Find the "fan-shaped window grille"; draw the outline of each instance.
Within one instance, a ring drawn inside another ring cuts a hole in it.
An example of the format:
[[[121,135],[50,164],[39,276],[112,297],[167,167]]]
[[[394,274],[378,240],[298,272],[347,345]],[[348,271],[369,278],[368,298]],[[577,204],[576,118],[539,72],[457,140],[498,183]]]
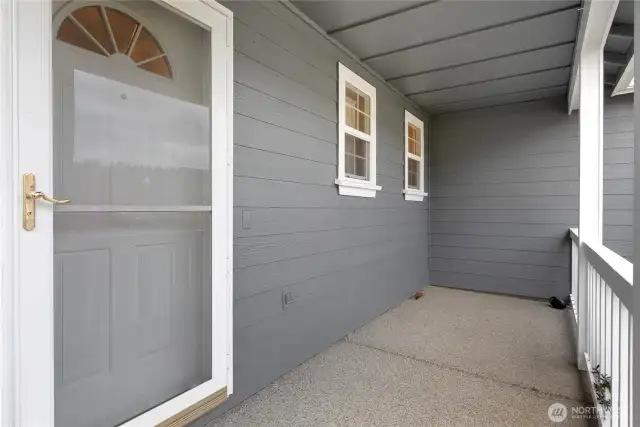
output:
[[[57,39],[61,41],[107,57],[116,54],[125,54],[140,68],[167,78],[172,78],[171,68],[166,54],[160,45],[150,32],[139,22],[123,12],[112,8],[101,6],[86,6],[76,10],[64,19],[58,31]]]

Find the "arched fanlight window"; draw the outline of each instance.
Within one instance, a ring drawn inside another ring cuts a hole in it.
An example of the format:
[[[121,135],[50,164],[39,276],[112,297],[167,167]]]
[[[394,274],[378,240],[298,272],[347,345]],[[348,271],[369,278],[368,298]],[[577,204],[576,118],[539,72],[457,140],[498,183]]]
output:
[[[107,57],[116,54],[128,55],[137,67],[164,77],[171,78],[172,74],[170,65],[166,54],[158,42],[148,30],[138,21],[122,11],[104,6],[86,6],[76,10],[64,19],[58,31],[57,39],[61,41]]]

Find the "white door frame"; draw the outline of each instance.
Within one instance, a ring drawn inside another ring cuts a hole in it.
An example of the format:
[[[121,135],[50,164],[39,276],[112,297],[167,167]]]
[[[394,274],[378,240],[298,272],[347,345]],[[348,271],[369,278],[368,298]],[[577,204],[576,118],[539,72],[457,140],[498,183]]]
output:
[[[5,0],[0,3],[0,319],[0,425],[22,427],[54,427],[53,276],[53,215],[50,207],[39,205],[36,229],[29,232],[22,229],[22,202],[21,175],[28,172],[36,173],[38,190],[54,195],[52,187],[52,13],[51,0],[28,1]],[[160,424],[170,426],[182,425],[216,406],[233,390],[232,324],[233,150],[233,13],[212,0],[156,0],[194,20],[209,25],[212,37],[212,100],[223,98],[225,107],[213,104],[211,110],[212,136],[212,234],[225,237],[213,239],[212,343],[227,343],[226,346],[214,345],[212,355],[212,379],[124,423],[123,427],[146,427]],[[214,43],[225,38],[227,44]]]

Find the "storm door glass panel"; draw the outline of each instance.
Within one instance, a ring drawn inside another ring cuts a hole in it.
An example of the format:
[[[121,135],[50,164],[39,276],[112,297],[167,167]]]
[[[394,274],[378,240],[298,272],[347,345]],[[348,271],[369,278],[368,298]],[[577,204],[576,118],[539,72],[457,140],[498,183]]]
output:
[[[210,52],[208,31],[154,2],[127,2],[127,12],[110,3],[102,13],[95,8],[71,15],[88,26],[109,55],[80,37],[85,35],[71,19],[63,21],[64,37],[58,36],[53,45],[54,86],[54,167],[55,191],[73,202],[54,208],[55,281],[55,411],[57,427],[114,427],[211,379],[211,145]],[[151,57],[169,63],[156,40],[165,42],[173,66],[180,68],[180,81],[173,81],[138,64]],[[102,32],[105,17],[127,32]],[[145,22],[145,27],[136,31],[137,20],[128,13]]]

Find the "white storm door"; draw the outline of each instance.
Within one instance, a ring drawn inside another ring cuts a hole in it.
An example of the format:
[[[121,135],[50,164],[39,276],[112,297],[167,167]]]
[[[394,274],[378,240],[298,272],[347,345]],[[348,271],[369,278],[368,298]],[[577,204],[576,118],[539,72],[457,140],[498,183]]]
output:
[[[209,0],[144,0],[136,2],[66,2],[8,0],[4,5],[3,25],[9,24],[12,40],[2,40],[2,88],[9,101],[3,105],[1,165],[15,174],[9,180],[8,203],[0,207],[11,219],[13,233],[3,231],[2,261],[11,260],[14,281],[3,284],[2,308],[11,307],[11,322],[3,322],[2,373],[12,372],[11,378],[3,377],[1,421],[20,427],[86,427],[182,425],[223,401],[232,391],[232,93],[233,70],[232,13]],[[193,66],[183,50],[175,46],[171,32],[183,25],[200,38],[207,55],[191,58],[203,70],[199,88],[181,86],[180,81]],[[135,57],[141,46],[152,50],[150,39],[161,42],[172,72],[164,75],[151,65],[153,58]],[[95,12],[114,45],[90,46],[105,41],[96,39],[86,15]],[[115,34],[127,17],[136,25],[126,47],[120,46],[122,35]],[[72,200],[59,206],[43,197]],[[33,182],[33,188],[24,187],[23,182]],[[10,258],[4,248],[15,249]],[[80,42],[79,35],[90,37]]]

